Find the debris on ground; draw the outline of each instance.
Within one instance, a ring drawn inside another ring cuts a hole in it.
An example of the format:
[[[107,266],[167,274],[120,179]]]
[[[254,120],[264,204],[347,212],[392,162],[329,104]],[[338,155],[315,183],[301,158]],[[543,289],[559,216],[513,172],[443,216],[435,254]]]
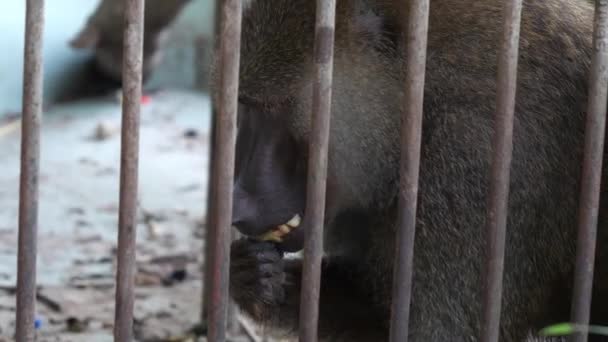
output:
[[[41,139],[44,143],[41,164],[39,254],[36,324],[37,342],[113,342],[116,269],[117,227],[119,206],[120,130],[121,107],[109,98],[102,103],[55,107],[59,112],[45,113]],[[209,128],[207,121],[209,112],[200,110],[209,106],[208,98],[197,93],[155,92],[154,99],[143,97],[141,135],[139,204],[138,209],[135,283],[134,330],[135,342],[200,342],[206,339],[191,332],[199,322],[201,306],[205,203]],[[20,140],[18,134],[1,134],[9,124],[13,130],[19,127],[18,116],[0,123],[0,164],[7,166],[0,175],[0,258],[5,261],[0,264],[0,342],[14,340],[15,300],[19,159]],[[243,317],[239,317],[239,330],[229,336],[228,342],[269,341],[258,327]]]
[[[184,133],[184,137],[192,139],[192,138],[196,138],[199,137],[200,133],[195,129],[190,128],[192,129],[187,129]]]
[[[107,121],[102,121],[96,126],[94,134],[93,139],[97,141],[104,141],[116,135],[120,132],[120,126]]]

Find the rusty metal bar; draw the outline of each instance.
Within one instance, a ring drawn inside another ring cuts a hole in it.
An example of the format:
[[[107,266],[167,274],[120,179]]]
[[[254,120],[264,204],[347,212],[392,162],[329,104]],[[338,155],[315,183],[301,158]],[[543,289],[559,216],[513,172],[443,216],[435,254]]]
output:
[[[522,6],[522,0],[511,0],[505,2],[504,11],[504,22],[502,44],[498,60],[497,93],[494,140],[493,144],[494,150],[488,199],[488,204],[486,228],[487,240],[487,259],[484,289],[483,312],[480,338],[481,342],[497,342],[499,338],[500,317],[503,285],[505,243],[509,194],[510,172],[512,156],[512,143],[517,81],[518,60]]]
[[[336,0],[317,0],[316,7],[315,44],[314,48],[315,76],[313,91],[312,126],[310,133],[310,153],[308,167],[306,218],[308,222],[307,229],[305,233],[305,241],[299,325],[299,337],[302,342],[317,342],[322,257],[323,253],[323,223],[324,225],[328,150],[330,126],[333,73],[336,5]]]
[[[210,139],[209,150],[208,181],[205,230],[205,240],[203,244],[203,273],[201,317],[201,325],[204,329],[208,328],[208,314],[207,305],[211,300],[211,296],[210,291],[212,279],[212,260],[214,255],[213,246],[210,242],[214,240],[213,233],[215,225],[213,215],[216,211],[213,206],[215,197],[214,193],[216,185],[214,183],[215,152],[217,147],[217,109],[214,97],[211,95]],[[224,0],[216,0],[214,3],[214,21],[213,44],[213,53],[219,53],[220,44],[221,14]],[[221,63],[220,59],[217,63]]]
[[[134,279],[136,264],[136,238],[138,190],[139,133],[140,119],[140,105],[142,90],[142,75],[144,20],[144,0],[125,0],[123,75],[123,103],[121,155],[119,228],[118,238],[116,299],[114,337],[116,342],[129,342],[133,340]]]
[[[213,166],[213,204],[212,233],[209,241],[213,246],[213,255],[211,259],[211,273],[210,300],[207,304],[209,321],[208,340],[212,342],[223,342],[226,338],[226,325],[229,302],[228,294],[229,274],[228,269],[230,258],[231,229],[232,217],[232,194],[233,190],[237,118],[239,74],[242,8],[242,0],[222,0],[219,46],[219,57],[221,61],[219,83],[219,97],[217,105],[216,128],[217,140],[215,146]]]
[[[592,59],[589,84],[589,97],[585,138],[585,150],[582,174],[578,229],[577,253],[571,318],[574,323],[585,325],[589,324],[590,316],[598,218],[598,212],[604,148],[606,117],[608,94],[608,33],[608,0],[597,0],[595,14]],[[587,342],[588,334],[583,332],[572,335],[571,341],[578,342]]]
[[[209,319],[208,305],[211,301],[211,295],[210,291],[213,278],[212,269],[214,252],[213,247],[215,224],[213,216],[216,211],[213,202],[215,197],[214,170],[215,164],[214,151],[217,147],[217,136],[215,127],[217,123],[216,118],[217,114],[214,108],[211,115],[210,149],[209,158],[208,182],[207,197],[207,215],[204,230],[205,230],[203,246],[203,253],[204,257],[203,264],[203,283],[202,290],[201,325],[204,329],[208,328],[208,317]]]
[[[405,109],[402,114],[401,141],[401,159],[400,172],[398,230],[397,237],[393,284],[390,337],[390,342],[408,342],[408,337],[413,265],[419,171],[425,76],[427,49],[429,6],[429,0],[416,0],[409,3],[411,7],[404,13],[409,13],[407,20],[407,33],[404,37],[407,48],[407,63],[406,86],[404,101]]]
[[[24,59],[22,121],[21,162],[19,216],[18,261],[17,291],[16,330],[16,342],[29,342],[35,340],[34,324],[36,305],[35,299],[36,293],[36,269],[38,218],[40,141],[40,128],[42,115],[43,93],[43,40],[44,18],[44,0],[27,0],[26,7],[26,17]]]

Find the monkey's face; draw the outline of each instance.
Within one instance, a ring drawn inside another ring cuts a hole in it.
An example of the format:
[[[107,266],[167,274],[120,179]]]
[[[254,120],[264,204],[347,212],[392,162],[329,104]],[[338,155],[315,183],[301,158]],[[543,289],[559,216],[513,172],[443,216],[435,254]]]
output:
[[[243,234],[265,240],[279,242],[285,250],[296,251],[302,247],[305,227],[301,226],[305,207],[306,162],[298,145],[281,118],[272,117],[250,104],[240,104],[235,166],[235,180],[233,198],[233,225]]]
[[[239,94],[239,111],[235,177],[233,200],[233,225],[244,235],[279,242],[285,251],[296,251],[302,248],[308,220],[305,206],[308,152],[312,110],[312,86],[314,82],[314,65],[313,54],[315,14],[314,1],[304,0],[259,0],[251,3],[243,18]],[[399,85],[392,61],[383,59],[373,45],[377,40],[375,20],[369,20],[370,14],[366,12],[357,28],[346,27],[354,21],[345,19],[337,28],[330,142],[329,149],[326,206],[326,222],[330,222],[342,212],[380,205],[394,188],[397,172],[398,150],[393,147],[398,141],[398,115],[392,116],[398,101],[390,87]],[[215,60],[213,80],[218,85],[218,64]],[[343,2],[344,6],[354,4],[359,2]]]
[[[311,39],[314,34],[314,8],[304,2],[299,2],[306,18],[312,16],[312,23],[292,14],[282,13],[278,17],[274,16],[275,3],[271,1],[259,1],[255,7],[245,11],[243,21],[239,94],[238,120],[233,201],[233,226],[243,234],[250,237],[277,242],[286,251],[297,251],[302,249],[306,222],[305,206],[306,198],[306,156],[307,144],[303,132],[295,127],[300,125],[294,118],[305,119],[303,115],[298,114],[303,108],[296,94],[309,79],[303,71],[308,54],[302,53],[308,46],[312,50]],[[277,30],[280,26],[293,28],[294,26],[307,26],[304,42],[296,37],[289,37],[282,34],[292,34],[293,30]],[[216,98],[219,84],[219,61],[215,60],[212,79]],[[298,41],[306,45],[292,50],[291,58],[284,55],[286,45]],[[286,2],[278,4],[280,9],[298,10],[296,6]]]

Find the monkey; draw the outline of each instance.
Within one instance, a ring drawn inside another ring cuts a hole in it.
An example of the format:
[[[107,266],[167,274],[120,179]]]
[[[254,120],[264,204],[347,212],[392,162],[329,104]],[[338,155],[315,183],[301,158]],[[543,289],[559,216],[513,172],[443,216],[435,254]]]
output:
[[[85,26],[70,43],[73,48],[80,49],[94,49],[96,64],[100,70],[104,72],[111,78],[117,81],[122,80],[122,56],[124,27],[120,24],[124,19],[124,1],[108,0],[102,0],[96,10],[89,18]],[[160,1],[146,2],[144,30],[144,58],[143,75],[146,79],[152,70],[162,61],[162,47],[166,44],[168,37],[167,26],[171,24],[181,12],[181,10],[192,0],[184,0]]]
[[[486,271],[488,196],[492,158],[497,89],[496,77],[503,26],[503,0],[443,0],[430,2],[430,9],[424,98],[409,340],[415,342],[478,341],[482,323],[483,282]],[[380,0],[337,0],[330,138],[328,150],[324,242],[319,308],[318,335],[321,341],[385,341],[389,338],[398,213],[400,152],[400,129],[405,95],[407,12],[402,1]],[[523,1],[506,240],[500,335],[501,342],[524,341],[546,325],[570,320],[585,129],[592,46],[594,7],[590,2],[575,0]],[[295,337],[299,324],[302,263],[307,261],[285,256],[303,249],[307,226],[306,189],[314,76],[315,0],[253,0],[243,7],[232,223],[244,237],[231,243],[230,296],[244,313],[279,334]],[[592,313],[593,324],[607,323],[608,272],[606,187],[602,186],[599,212],[598,243]],[[220,59],[216,58],[212,77],[217,86]]]
[[[84,26],[69,43],[72,48],[78,50],[91,50],[93,54],[92,59],[88,60],[83,67],[79,80],[75,80],[78,84],[64,94],[61,101],[71,100],[85,97],[105,95],[122,87],[122,69],[124,25],[124,0],[102,0],[88,19]],[[152,73],[163,61],[165,47],[169,38],[169,27],[191,0],[152,0],[147,2],[144,16],[144,39],[142,77],[144,83],[148,81]]]

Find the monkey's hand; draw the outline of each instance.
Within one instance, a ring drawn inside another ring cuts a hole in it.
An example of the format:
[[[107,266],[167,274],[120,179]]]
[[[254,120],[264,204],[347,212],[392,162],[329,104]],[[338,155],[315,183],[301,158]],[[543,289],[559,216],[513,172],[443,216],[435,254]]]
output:
[[[233,242],[231,249],[230,280],[230,291],[233,298],[242,310],[259,322],[272,325],[285,327],[293,323],[292,313],[284,311],[292,301],[290,297],[293,293],[293,280],[300,281],[294,278],[286,270],[286,262],[283,258],[283,254],[273,242],[262,242],[244,238]],[[293,295],[297,304],[297,295]]]
[[[301,261],[285,259],[275,243],[246,239],[233,242],[231,250],[230,281],[231,295],[241,309],[259,323],[288,334],[294,334],[298,329],[302,265]],[[352,273],[357,266],[334,258],[330,264],[324,261],[322,271],[319,328],[319,338],[325,337],[334,340],[380,341],[386,339],[384,327],[374,319],[378,315],[375,311],[369,295],[354,288],[356,274]],[[380,324],[379,336],[377,329]]]

